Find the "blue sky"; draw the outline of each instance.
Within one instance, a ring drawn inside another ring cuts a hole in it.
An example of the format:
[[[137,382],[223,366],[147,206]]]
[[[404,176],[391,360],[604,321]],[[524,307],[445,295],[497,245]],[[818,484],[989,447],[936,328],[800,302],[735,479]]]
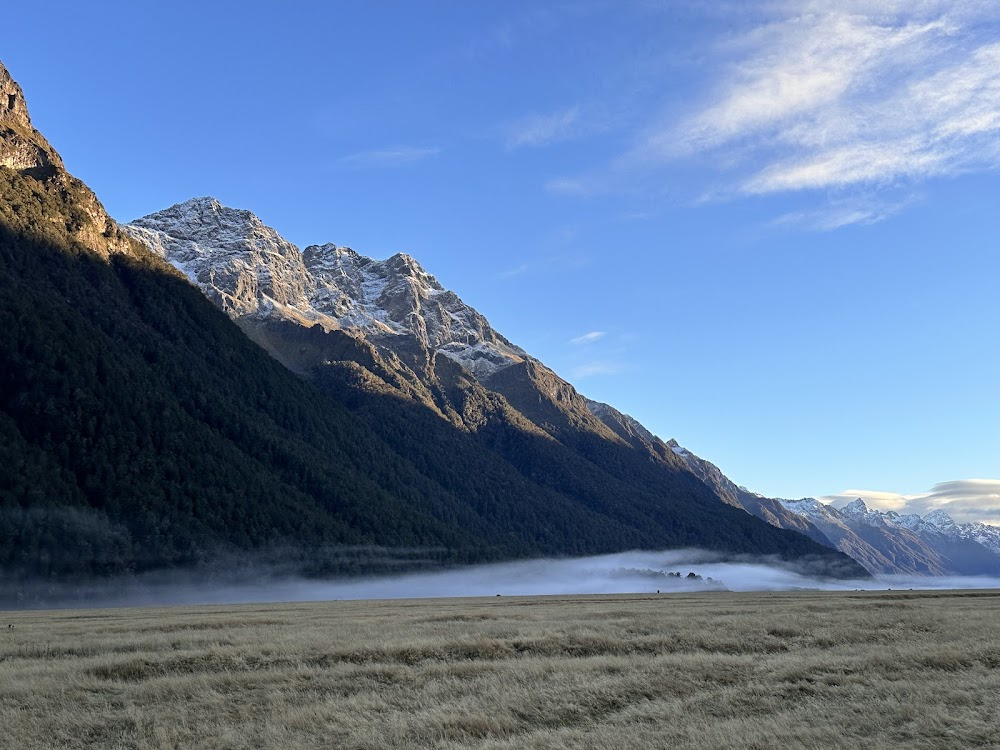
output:
[[[1000,520],[1000,480],[961,484],[964,479],[1000,477],[1000,254],[1000,6],[976,0],[855,1],[683,0],[536,2],[57,3],[40,0],[5,10],[2,60],[25,89],[35,123],[120,221],[129,220],[194,196],[208,195],[253,212],[299,246],[332,241],[376,258],[407,251],[514,340],[594,398],[606,401],[717,464],[734,480],[764,494],[787,497],[863,494],[881,507],[947,507],[958,516]]]

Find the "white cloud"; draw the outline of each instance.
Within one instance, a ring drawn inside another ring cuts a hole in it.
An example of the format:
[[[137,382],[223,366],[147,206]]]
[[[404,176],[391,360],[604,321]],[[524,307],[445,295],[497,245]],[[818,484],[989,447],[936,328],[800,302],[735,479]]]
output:
[[[547,114],[533,114],[520,119],[508,126],[507,133],[507,147],[512,150],[525,147],[536,147],[573,138],[583,133],[587,128],[581,119],[579,105]]]
[[[698,47],[700,69],[708,72],[700,88],[708,93],[685,103],[670,100],[666,83],[659,116],[649,117],[632,137],[633,146],[603,168],[551,178],[545,188],[551,193],[582,196],[618,190],[647,195],[657,187],[689,190],[713,200],[804,191],[818,193],[817,202],[834,204],[776,221],[825,232],[845,225],[874,223],[908,205],[915,186],[932,179],[1000,168],[1000,4],[983,0],[750,0],[733,3],[719,2],[704,9],[705,17],[718,19],[721,11],[738,31]],[[880,205],[863,205],[851,210],[839,203],[857,193],[891,197]]]
[[[400,166],[419,161],[438,155],[442,149],[435,147],[394,146],[385,148],[368,150],[343,156],[337,160],[337,164],[351,168],[380,168]]]
[[[671,159],[687,155],[710,155],[735,166],[740,193],[753,194],[891,184],[1000,166],[1000,45],[987,27],[998,18],[998,10],[985,3],[936,1],[908,3],[800,3],[785,7],[784,16],[756,28],[729,44],[737,56],[716,86],[714,98],[681,123],[669,123],[648,133],[638,149],[643,155]]]
[[[599,340],[605,336],[607,332],[601,331],[592,331],[570,339],[569,343],[576,345],[590,344]]]
[[[1000,525],[1000,479],[969,479],[952,481],[937,484],[929,492],[910,495],[879,491],[849,489],[839,494],[820,498],[823,502],[832,503],[836,508],[859,497],[870,507],[885,511],[892,510],[901,513],[916,513],[922,516],[934,510],[944,510],[957,522],[963,523],[976,521]]]
[[[833,200],[819,208],[783,214],[772,221],[771,225],[777,227],[790,227],[822,232],[832,231],[850,225],[863,225],[876,223],[894,215],[917,200],[914,195],[890,201],[870,195],[863,195],[841,200]]]

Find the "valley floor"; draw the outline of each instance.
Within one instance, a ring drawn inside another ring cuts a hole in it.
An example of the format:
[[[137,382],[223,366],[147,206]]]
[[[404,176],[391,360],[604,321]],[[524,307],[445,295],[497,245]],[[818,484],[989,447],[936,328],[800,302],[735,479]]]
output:
[[[0,748],[466,748],[942,748],[997,747],[1000,712],[1000,591],[864,592],[724,593],[383,601],[0,613]]]

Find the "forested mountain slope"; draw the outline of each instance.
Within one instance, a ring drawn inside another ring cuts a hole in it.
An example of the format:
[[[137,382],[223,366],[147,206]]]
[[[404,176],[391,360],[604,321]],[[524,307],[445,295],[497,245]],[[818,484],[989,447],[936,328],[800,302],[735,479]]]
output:
[[[570,449],[523,417],[501,398],[442,361],[447,399],[466,426],[483,413],[500,416],[463,429],[394,389],[358,386],[376,375],[347,360],[332,364],[311,380],[302,379],[266,353],[183,276],[145,247],[122,234],[89,189],[64,171],[56,154],[31,127],[19,90],[0,66],[0,85],[18,104],[0,115],[0,460],[0,567],[8,587],[33,575],[62,580],[181,566],[215,566],[252,556],[288,562],[297,570],[341,573],[541,555],[588,554],[635,548],[701,547],[727,553],[766,554],[821,563],[835,573],[856,573],[851,560],[795,534],[774,529],[735,509],[703,502],[708,488],[696,481],[623,486],[616,473]],[[359,346],[358,341],[330,339],[338,346]]]

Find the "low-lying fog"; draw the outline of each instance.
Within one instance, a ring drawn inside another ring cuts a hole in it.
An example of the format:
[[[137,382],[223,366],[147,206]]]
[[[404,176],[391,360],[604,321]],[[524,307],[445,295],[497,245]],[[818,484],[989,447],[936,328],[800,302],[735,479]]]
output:
[[[502,596],[713,591],[786,591],[800,589],[848,590],[1000,588],[1000,579],[989,577],[911,577],[895,576],[864,580],[842,580],[805,575],[787,564],[770,561],[719,561],[716,555],[695,550],[658,552],[631,552],[586,558],[538,560],[474,566],[458,569],[380,577],[332,580],[294,579],[273,579],[257,583],[211,584],[147,578],[135,581],[113,592],[96,590],[82,597],[77,590],[60,602],[49,600],[44,606],[135,606],[159,604],[235,603],[353,599]]]

